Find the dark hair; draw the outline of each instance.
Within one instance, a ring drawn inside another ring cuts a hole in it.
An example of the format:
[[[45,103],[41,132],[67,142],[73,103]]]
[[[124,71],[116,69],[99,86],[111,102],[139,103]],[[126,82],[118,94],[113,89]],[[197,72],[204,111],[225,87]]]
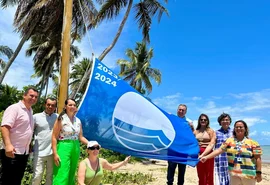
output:
[[[196,129],[197,130],[199,130],[201,127],[200,120],[202,116],[206,117],[208,124],[207,122],[206,129],[211,128],[209,126],[210,122],[209,117],[205,114],[202,113],[199,117],[198,119],[198,123]]]
[[[232,122],[231,117],[230,115],[226,113],[222,113],[218,118],[217,120],[220,126],[221,124],[222,119],[225,119],[223,118],[228,117],[230,121],[230,124]]]
[[[63,108],[63,111],[59,114],[58,119],[58,120],[62,120],[62,116],[66,113],[66,108]],[[71,98],[69,98],[65,100],[65,105],[67,105],[69,100],[73,100],[71,101],[75,102],[76,105],[76,103],[75,99]]]
[[[33,91],[38,93],[38,90],[37,89],[33,87],[31,87],[27,88],[24,92],[24,96],[26,96],[29,92],[30,90],[34,90]]]
[[[248,137],[249,131],[248,127],[246,122],[242,120],[239,120],[235,122],[234,126],[235,128],[236,123],[240,122],[243,123],[243,124],[245,128],[245,137]],[[234,127],[233,134],[236,138],[236,134],[235,129]]]
[[[46,97],[45,104],[47,103],[47,100],[56,101],[56,105],[57,104],[57,100],[56,99],[52,97],[48,97],[47,99]]]

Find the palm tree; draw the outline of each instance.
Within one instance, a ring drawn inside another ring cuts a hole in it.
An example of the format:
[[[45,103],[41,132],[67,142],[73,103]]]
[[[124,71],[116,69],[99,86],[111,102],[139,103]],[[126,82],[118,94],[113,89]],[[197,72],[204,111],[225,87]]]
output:
[[[129,82],[131,86],[144,95],[147,91],[148,95],[152,90],[151,78],[152,79],[159,85],[161,82],[161,73],[158,69],[152,68],[151,67],[151,60],[153,56],[153,47],[148,50],[145,42],[140,43],[138,42],[137,41],[135,50],[128,49],[126,50],[126,54],[130,59],[130,61],[124,59],[120,59],[116,62],[120,67],[120,71],[119,76],[124,77],[124,80]]]
[[[9,58],[12,56],[13,52],[14,51],[7,46],[0,45],[0,56],[3,54],[7,56]],[[5,68],[6,64],[3,59],[0,58],[0,73],[1,75],[1,70]]]
[[[18,92],[17,87],[7,85],[7,84],[3,85],[0,85],[0,103],[1,101],[0,108],[0,112],[4,110],[10,105],[15,103],[19,101],[20,97],[18,96]]]
[[[26,56],[31,56],[35,52],[33,60],[34,62],[34,66],[35,74],[31,76],[34,77],[40,77],[40,82],[39,80],[38,86],[40,86],[40,91],[39,95],[41,95],[41,93],[44,89],[46,85],[46,90],[45,97],[47,94],[48,86],[50,77],[51,78],[53,78],[56,72],[59,71],[59,62],[61,47],[61,28],[58,33],[52,36],[47,37],[49,36],[43,34],[39,35],[32,36],[30,45],[26,52]],[[81,54],[77,46],[71,45],[70,55],[71,57],[71,64],[74,62],[75,58],[76,58]]]
[[[53,35],[59,31],[59,26],[62,31],[63,19],[64,0],[29,0],[27,1],[18,1],[18,6],[15,14],[14,23],[16,30],[21,33],[21,40],[14,53],[8,62],[1,75],[0,76],[0,84],[1,84],[9,68],[17,56],[21,49],[23,45],[31,36],[43,34],[49,35]],[[80,37],[78,36],[86,31],[83,25],[83,19],[80,12],[82,6],[82,11],[89,16],[87,20],[91,21],[93,17],[97,12],[92,1],[90,0],[81,0],[81,7],[79,4],[79,0],[73,1],[73,18],[72,22],[73,24],[72,28],[72,33],[73,39]]]
[[[81,84],[81,80],[86,72],[87,70],[91,70],[92,68],[92,60],[91,60],[87,58],[83,58],[80,62],[72,66],[72,71],[70,75],[70,77],[72,80],[73,81],[69,84],[71,88],[72,92],[71,96],[69,97],[78,98],[79,102],[87,87],[87,84],[83,84],[85,85],[81,87],[80,86]],[[79,92],[77,87],[80,87],[80,89],[80,91]],[[86,80],[89,80],[89,76],[88,79]],[[76,97],[77,96],[79,97]]]
[[[9,7],[7,6],[12,6],[18,3],[19,0],[0,0],[0,7],[5,8]]]
[[[132,7],[134,7],[135,13],[135,19],[139,27],[142,31],[143,37],[145,42],[150,42],[150,38],[149,33],[152,22],[152,18],[157,15],[159,23],[164,12],[168,15],[167,9],[163,6],[161,4],[158,0],[141,0],[137,3],[134,3],[133,0],[111,0],[103,1],[105,0],[100,0],[101,9],[99,11],[95,19],[91,23],[88,27],[91,28],[95,27],[100,23],[107,19],[113,19],[118,16],[121,10],[122,9],[126,8],[126,11],[122,20],[115,36],[112,42],[101,54],[98,58],[101,62],[104,58],[111,50],[115,45],[119,38],[126,22],[130,13]],[[92,70],[88,70],[85,74],[81,81],[82,85],[87,84],[88,80],[87,80],[90,75],[91,71]],[[168,3],[168,0],[164,0],[165,3]]]

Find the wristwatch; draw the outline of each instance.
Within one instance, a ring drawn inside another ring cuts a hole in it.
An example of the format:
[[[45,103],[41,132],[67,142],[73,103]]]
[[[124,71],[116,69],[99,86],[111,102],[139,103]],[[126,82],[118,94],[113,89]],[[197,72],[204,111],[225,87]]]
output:
[[[256,171],[256,174],[262,174],[262,172],[260,171]]]

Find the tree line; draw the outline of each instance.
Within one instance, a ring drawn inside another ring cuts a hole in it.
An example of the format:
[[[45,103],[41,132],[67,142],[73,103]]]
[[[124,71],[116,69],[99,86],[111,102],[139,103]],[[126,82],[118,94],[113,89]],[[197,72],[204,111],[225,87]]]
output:
[[[128,0],[98,0],[94,1],[90,0],[73,0],[73,16],[72,20],[70,62],[72,71],[69,84],[71,90],[70,97],[81,96],[85,91],[89,78],[91,70],[91,59],[85,58],[80,61],[75,61],[81,53],[78,47],[74,45],[75,41],[80,41],[84,36],[87,30],[95,29],[105,21],[113,20],[120,15],[120,12],[125,11],[116,33],[113,37],[112,43],[106,47],[98,58],[101,62],[106,55],[110,52],[117,42],[130,14],[132,9],[135,13],[134,22],[136,22],[138,27],[142,33],[142,42],[138,42],[134,50],[127,49],[126,54],[130,60],[120,59],[116,62],[120,67],[120,71],[119,75],[129,82],[133,87],[143,94],[149,94],[152,90],[151,78],[157,83],[161,83],[161,72],[157,69],[151,68],[151,60],[153,56],[153,48],[147,50],[147,46],[150,42],[150,31],[152,20],[156,17],[159,22],[163,14],[168,14],[168,10],[162,5],[161,1],[156,0],[142,0],[138,1]],[[13,25],[22,38],[14,52],[7,46],[0,45],[0,53],[6,55],[8,60],[4,62],[0,60],[1,64],[0,83],[1,85],[8,70],[16,58],[25,42],[29,40],[30,44],[26,52],[26,56],[33,56],[33,62],[34,74],[31,76],[39,79],[38,84],[35,84],[41,92],[45,89],[45,94],[46,97],[50,78],[54,84],[54,93],[58,91],[58,75],[60,64],[59,64],[61,53],[61,37],[63,21],[64,0],[27,0],[23,1],[17,0],[0,0],[0,5],[3,9],[9,6],[16,6],[16,10]],[[169,0],[163,0],[162,2],[166,4]],[[4,46],[5,51],[1,50]]]

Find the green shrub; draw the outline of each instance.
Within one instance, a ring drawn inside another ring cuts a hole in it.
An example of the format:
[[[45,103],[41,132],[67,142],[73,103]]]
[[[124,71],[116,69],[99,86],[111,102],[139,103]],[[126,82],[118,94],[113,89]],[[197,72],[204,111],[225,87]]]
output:
[[[4,111],[1,111],[0,114],[0,124],[2,121],[2,119]]]
[[[120,185],[133,184],[140,185],[144,185],[155,180],[155,178],[153,178],[152,174],[144,174],[140,172],[134,173],[121,173],[117,172],[107,171],[104,170],[104,177],[102,181],[102,183],[107,184]]]

